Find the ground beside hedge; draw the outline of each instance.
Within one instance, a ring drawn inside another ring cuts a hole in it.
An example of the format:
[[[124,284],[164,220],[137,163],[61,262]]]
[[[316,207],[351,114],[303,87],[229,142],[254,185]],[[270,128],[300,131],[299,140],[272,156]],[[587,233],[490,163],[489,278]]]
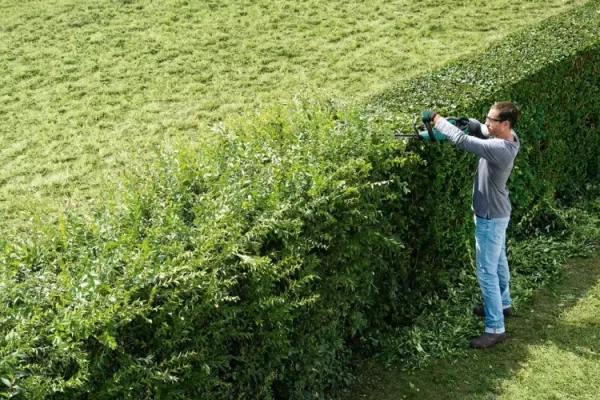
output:
[[[500,399],[538,400],[553,398],[578,399],[595,399],[600,388],[600,379],[598,338],[600,334],[600,263],[597,252],[592,258],[568,260],[560,281],[536,293],[532,301],[519,308],[514,316],[507,320],[508,341],[488,351],[467,350],[452,358],[435,361],[423,369],[412,371],[403,369],[404,365],[393,365],[387,370],[383,363],[371,362],[362,368],[357,381],[347,392],[346,399],[378,400],[397,399],[439,399],[458,398],[467,400]]]

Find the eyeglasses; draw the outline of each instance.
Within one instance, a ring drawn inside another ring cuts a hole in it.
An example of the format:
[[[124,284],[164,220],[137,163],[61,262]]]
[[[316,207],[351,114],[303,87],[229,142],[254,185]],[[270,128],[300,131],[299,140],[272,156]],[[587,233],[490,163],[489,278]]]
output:
[[[486,116],[486,120],[489,120],[497,122],[502,122],[506,120],[501,119],[493,118],[489,116]]]

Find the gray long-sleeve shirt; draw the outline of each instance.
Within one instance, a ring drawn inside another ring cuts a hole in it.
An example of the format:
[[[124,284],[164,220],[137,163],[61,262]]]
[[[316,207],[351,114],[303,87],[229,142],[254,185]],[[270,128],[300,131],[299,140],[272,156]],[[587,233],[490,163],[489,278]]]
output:
[[[472,209],[477,216],[485,218],[496,218],[509,217],[511,212],[511,204],[509,198],[509,192],[506,185],[514,164],[514,160],[519,150],[520,142],[514,131],[512,131],[515,141],[496,138],[481,139],[467,135],[443,118],[435,124],[435,129],[447,137],[450,142],[459,148],[478,155],[478,167],[474,179]]]

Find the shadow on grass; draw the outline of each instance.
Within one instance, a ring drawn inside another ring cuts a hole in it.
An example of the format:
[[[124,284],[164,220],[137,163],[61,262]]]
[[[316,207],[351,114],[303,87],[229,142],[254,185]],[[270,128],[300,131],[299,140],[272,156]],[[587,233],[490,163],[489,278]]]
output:
[[[501,394],[500,383],[512,377],[527,364],[530,346],[552,343],[561,349],[590,360],[600,361],[600,323],[600,315],[596,320],[593,309],[591,318],[578,319],[575,324],[565,321],[559,317],[577,305],[600,280],[600,261],[597,255],[594,259],[572,259],[565,268],[564,276],[559,283],[538,291],[531,302],[521,306],[514,315],[506,321],[508,338],[506,342],[486,350],[469,350],[466,354],[449,359],[433,361],[429,366],[417,371],[403,371],[400,365],[387,369],[370,361],[359,370],[357,382],[349,391],[346,400],[437,399],[491,399]]]

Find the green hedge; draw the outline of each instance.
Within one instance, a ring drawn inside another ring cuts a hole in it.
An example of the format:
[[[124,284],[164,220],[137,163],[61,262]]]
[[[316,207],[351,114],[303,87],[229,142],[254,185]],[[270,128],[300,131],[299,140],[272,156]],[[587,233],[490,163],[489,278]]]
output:
[[[0,243],[0,372],[9,391],[27,398],[160,398],[179,399],[330,398],[351,380],[350,365],[354,357],[378,351],[404,356],[444,354],[477,325],[467,312],[476,291],[473,274],[472,218],[469,209],[474,157],[448,145],[393,140],[391,129],[404,125],[424,106],[446,114],[483,116],[492,101],[509,98],[522,106],[523,118],[518,128],[523,143],[511,184],[516,209],[512,228],[521,238],[543,229],[564,228],[553,209],[558,199],[573,199],[598,177],[600,82],[600,1],[593,2],[512,37],[481,54],[394,88],[358,109],[329,101],[298,100],[294,106],[273,108],[248,121],[237,120],[205,134],[198,148],[174,151],[130,184],[120,205],[109,205],[90,215],[66,215],[60,225]],[[523,272],[545,272],[536,265],[522,261]],[[543,254],[535,259],[542,263],[552,259]]]

